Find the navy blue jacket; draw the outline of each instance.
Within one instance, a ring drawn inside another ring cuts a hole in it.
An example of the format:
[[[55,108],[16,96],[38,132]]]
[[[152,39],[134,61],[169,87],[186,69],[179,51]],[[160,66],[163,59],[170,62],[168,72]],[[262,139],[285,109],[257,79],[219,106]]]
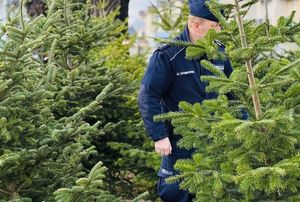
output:
[[[200,80],[200,76],[205,75],[210,75],[211,73],[200,65],[200,60],[185,60],[185,52],[186,48],[178,46],[173,46],[165,45],[155,51],[150,59],[149,64],[141,84],[138,101],[140,110],[144,123],[147,132],[154,142],[156,141],[172,135],[173,134],[172,127],[169,122],[154,122],[152,116],[173,111],[178,111],[178,105],[180,101],[185,101],[192,104],[199,102],[201,103],[204,99],[210,99],[218,97],[216,93],[206,93],[205,90],[207,83]],[[232,71],[232,68],[229,61],[223,61],[210,61],[222,69],[228,77]],[[182,34],[176,40],[189,41],[188,28],[186,27]],[[221,51],[224,51],[224,47],[220,46]]]

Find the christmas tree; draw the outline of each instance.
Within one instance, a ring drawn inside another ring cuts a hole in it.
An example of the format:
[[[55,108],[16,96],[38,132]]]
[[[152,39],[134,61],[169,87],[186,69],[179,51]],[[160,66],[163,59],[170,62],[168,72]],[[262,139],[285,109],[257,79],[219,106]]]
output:
[[[300,33],[300,24],[293,22],[294,12],[288,17],[279,17],[277,25],[272,25],[267,22],[258,25],[254,20],[248,20],[244,18],[248,10],[256,1],[240,1],[235,0],[233,4],[220,4],[212,0],[208,6],[218,18],[223,29],[219,34],[212,30],[207,34],[205,38],[193,44],[177,41],[170,41],[168,43],[186,47],[186,58],[191,59],[200,59],[202,67],[209,70],[210,74],[201,76],[201,80],[206,81],[206,93],[218,92],[217,98],[192,105],[184,102],[180,103],[180,112],[173,112],[156,117],[157,121],[170,120],[175,127],[174,132],[183,136],[178,145],[184,148],[196,148],[192,159],[179,161],[175,168],[181,171],[180,175],[170,178],[169,182],[181,180],[181,188],[186,189],[195,194],[195,201],[274,201],[279,200],[300,201],[300,161],[299,148],[300,133],[299,129],[300,121],[299,117],[300,67],[299,53],[280,53],[277,49],[279,44],[297,41]],[[229,57],[234,70],[229,78],[217,67],[212,64],[212,59],[225,59]],[[221,41],[227,49],[225,53],[220,53],[216,40]],[[242,118],[245,111],[248,116],[246,120]],[[226,18],[220,13],[223,8]]]
[[[17,16],[9,15],[8,23],[1,28],[4,40],[0,55],[0,143],[0,197],[2,201],[48,201],[81,199],[86,196],[88,201],[121,200],[109,193],[117,189],[116,195],[123,195],[127,197],[145,191],[141,189],[128,193],[119,187],[129,184],[130,190],[136,187],[130,181],[124,183],[124,179],[140,174],[142,177],[147,176],[139,171],[146,169],[153,169],[153,165],[147,164],[132,166],[136,161],[145,162],[155,157],[136,157],[132,159],[124,158],[123,163],[117,164],[116,161],[138,152],[148,153],[143,149],[148,147],[143,133],[134,133],[143,130],[141,126],[137,127],[140,120],[136,115],[137,111],[133,106],[134,100],[129,96],[137,90],[137,81],[141,65],[140,58],[131,60],[129,54],[124,55],[120,50],[113,58],[105,55],[112,43],[118,44],[123,52],[128,47],[120,45],[120,34],[126,27],[125,23],[115,19],[117,12],[113,12],[107,15],[99,16],[93,15],[92,10],[97,6],[88,1],[84,3],[71,0],[48,0],[46,16],[42,15],[28,21],[24,19],[24,11],[21,6]],[[117,66],[111,61],[122,56],[125,60]],[[139,64],[136,71],[126,66],[128,64]],[[120,148],[125,148],[130,146],[130,154],[124,154]],[[104,174],[100,161],[108,168]],[[116,148],[114,142],[121,142],[122,147]],[[133,72],[137,73],[134,78],[129,74]]]

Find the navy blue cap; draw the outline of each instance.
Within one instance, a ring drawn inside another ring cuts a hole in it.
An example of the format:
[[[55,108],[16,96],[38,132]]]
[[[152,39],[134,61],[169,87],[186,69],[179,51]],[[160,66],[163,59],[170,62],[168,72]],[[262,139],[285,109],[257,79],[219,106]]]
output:
[[[219,22],[219,20],[213,15],[209,9],[206,4],[207,1],[210,1],[208,0],[189,0],[190,14],[193,16],[195,16],[207,19],[215,22]]]

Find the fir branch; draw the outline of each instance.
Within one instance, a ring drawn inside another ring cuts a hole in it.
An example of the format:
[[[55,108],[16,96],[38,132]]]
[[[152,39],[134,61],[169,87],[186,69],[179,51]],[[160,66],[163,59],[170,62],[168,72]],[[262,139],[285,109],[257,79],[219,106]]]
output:
[[[295,16],[296,12],[294,9],[291,14],[289,16],[285,24],[287,26],[288,26],[292,23]]]
[[[266,36],[262,36],[258,38],[257,38],[253,44],[252,46],[255,47],[259,47],[261,51],[262,46],[261,48],[261,46],[269,45],[270,47],[270,43],[271,44],[277,45],[275,44],[280,43],[283,41],[284,37],[282,36],[276,36],[272,37]],[[269,47],[267,48],[269,49]]]
[[[148,190],[147,192],[145,192],[141,194],[132,200],[131,202],[138,202],[142,199],[146,198],[149,194]]]
[[[241,8],[251,7],[252,6],[258,2],[260,0],[251,0],[241,5]]]
[[[259,62],[254,66],[254,70],[253,70],[255,74],[257,74],[264,70],[268,69],[271,62],[276,61],[273,59],[267,58],[269,59],[263,60]]]
[[[289,87],[285,93],[285,96],[290,97],[294,97],[300,94],[300,83],[294,83],[293,85]]]
[[[201,76],[201,80],[205,81],[214,82],[230,83],[233,83],[230,79],[226,78],[222,78],[211,75],[212,76]],[[248,87],[245,83],[244,85],[243,83],[244,87]]]
[[[201,44],[188,42],[186,41],[174,40],[160,39],[154,38],[156,41],[162,44],[167,44],[173,46],[188,47],[203,48],[204,48],[206,47]]]
[[[285,72],[286,71],[291,69],[295,67],[300,64],[300,58],[295,61],[285,66],[276,72],[275,71],[274,76],[276,76]]]
[[[48,17],[52,15],[53,13],[53,12],[55,5],[55,0],[49,0],[47,6],[48,4],[48,8],[47,15]]]
[[[259,0],[251,0],[250,2],[246,2],[246,3],[241,5],[241,9],[247,8],[246,9],[246,10],[241,12],[242,18],[244,18],[251,8],[252,6],[256,4]]]
[[[219,76],[221,78],[227,78],[224,72],[219,69],[220,68],[215,67],[215,65],[210,62],[206,60],[202,60],[201,63],[202,66],[217,76]]]
[[[82,108],[76,113],[72,116],[68,118],[67,118],[66,122],[68,123],[76,120],[77,121],[82,120],[87,114],[89,112],[96,109],[99,104],[104,100],[109,93],[111,93],[112,87],[113,89],[113,84],[111,83],[109,84],[108,84],[96,98],[95,101],[92,102],[87,106],[83,108]]]
[[[271,74],[266,75],[264,78],[262,78],[260,82],[261,84],[266,83],[275,78],[279,75],[286,72],[287,71],[292,69],[298,65],[300,64],[300,58],[293,62],[290,62],[290,63],[282,67],[282,68],[275,72]]]
[[[71,189],[67,188],[61,188],[54,192],[55,197],[57,201],[75,202],[84,198],[86,199],[85,195],[88,194],[88,195],[90,199],[89,201],[94,201],[95,197],[100,198],[105,201],[109,201],[109,198],[114,199],[113,201],[121,201],[119,200],[108,193],[105,192],[100,189],[103,185],[103,180],[101,180],[105,177],[103,173],[106,169],[105,167],[102,167],[102,162],[98,162],[92,169],[89,174],[87,178],[81,178],[76,181],[76,186],[73,186]]]
[[[186,59],[189,60],[197,60],[201,58],[202,58],[205,53],[205,49],[201,48],[191,47],[187,47],[186,50]]]
[[[177,118],[188,117],[192,117],[193,115],[189,113],[181,112],[168,112],[170,113],[158,115],[154,116],[153,120],[156,121],[160,121],[169,120]]]
[[[290,84],[295,82],[295,80],[288,78],[281,80],[277,82],[272,82],[264,84],[259,84],[257,85],[257,89],[260,89],[261,90],[265,88],[272,87],[276,87],[285,85]]]
[[[167,26],[168,29],[171,29],[172,27],[172,26],[169,22],[161,13],[155,5],[151,2],[151,6],[155,11],[158,16],[159,16],[162,21],[162,23],[166,26]]]

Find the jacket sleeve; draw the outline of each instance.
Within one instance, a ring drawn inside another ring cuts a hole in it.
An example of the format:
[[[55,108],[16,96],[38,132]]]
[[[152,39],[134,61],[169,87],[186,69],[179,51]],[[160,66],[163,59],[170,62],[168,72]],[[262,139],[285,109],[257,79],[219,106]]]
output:
[[[224,73],[225,73],[227,77],[229,77],[233,71],[232,65],[231,64],[229,60],[227,59],[224,63]]]
[[[168,89],[173,80],[170,62],[168,56],[162,51],[156,50],[150,59],[149,64],[143,79],[141,85],[138,98],[139,109],[143,120],[146,131],[153,141],[156,141],[168,137],[167,131],[163,122],[154,122],[153,119],[154,116],[162,113],[161,108],[161,102],[162,98],[166,95]]]

